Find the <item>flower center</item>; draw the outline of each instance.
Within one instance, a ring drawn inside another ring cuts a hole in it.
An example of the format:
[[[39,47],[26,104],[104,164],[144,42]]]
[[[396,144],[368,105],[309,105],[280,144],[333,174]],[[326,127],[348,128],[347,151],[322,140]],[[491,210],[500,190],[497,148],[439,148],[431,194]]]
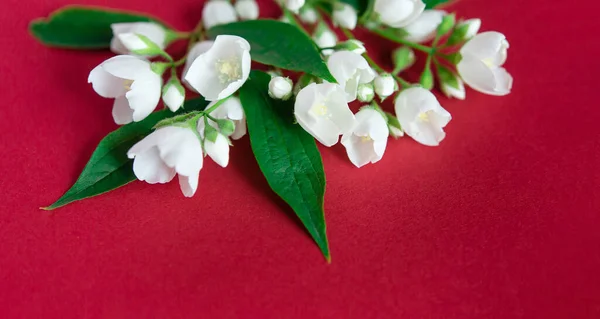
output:
[[[362,136],[360,137],[361,141],[361,142],[365,143],[373,141],[371,137],[367,135],[368,136]]]
[[[132,80],[125,79],[127,80],[123,80],[123,86],[126,91],[130,91],[131,89],[131,85],[132,85],[134,81]]]
[[[318,104],[314,106],[313,107],[311,110],[314,115],[319,116],[326,116],[328,113],[328,109],[326,105],[324,104]]]
[[[226,83],[236,81],[242,78],[242,74],[241,65],[239,60],[233,57],[226,59],[221,59],[217,60],[216,65],[216,69],[218,73],[218,78],[221,83]]]
[[[494,62],[492,58],[485,58],[487,59],[483,59],[482,61],[486,66],[491,67],[489,68],[495,67]]]
[[[428,111],[419,113],[418,115],[418,119],[423,122],[430,122],[430,117],[432,113],[432,111],[430,110]]]

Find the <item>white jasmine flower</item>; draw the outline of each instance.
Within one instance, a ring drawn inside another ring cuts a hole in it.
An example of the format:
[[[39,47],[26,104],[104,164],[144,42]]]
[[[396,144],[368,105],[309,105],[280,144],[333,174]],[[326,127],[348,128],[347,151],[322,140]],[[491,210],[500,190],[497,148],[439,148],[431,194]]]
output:
[[[375,73],[369,65],[365,58],[353,52],[347,51],[339,51],[332,54],[329,58],[327,62],[328,69],[347,94],[347,102],[351,102],[355,100],[357,96],[357,89],[360,84],[372,82],[375,76]]]
[[[452,98],[463,100],[465,99],[466,95],[464,83],[461,78],[457,76],[454,72],[442,66],[438,66],[438,74],[440,85],[441,90],[447,97]]]
[[[179,176],[179,183],[184,196],[189,197],[193,196],[197,189],[200,170],[202,169],[203,163],[203,157],[202,148],[199,140],[191,128],[169,126],[158,129],[133,146],[127,153],[128,157],[134,159],[133,170],[138,179],[152,184],[159,183],[166,183],[172,180],[177,173]]]
[[[225,24],[237,21],[236,11],[232,5],[228,0],[212,0],[205,3],[202,15],[202,21],[205,29],[209,29],[213,27],[218,25]]]
[[[277,99],[286,100],[292,95],[293,83],[289,78],[285,78],[280,76],[272,77],[269,83],[269,94],[273,99]]]
[[[357,123],[353,131],[342,136],[341,142],[345,147],[349,158],[352,163],[359,168],[369,163],[375,163],[381,160],[386,148],[389,132],[385,118],[376,110],[369,108],[364,108],[355,114]]]
[[[197,128],[200,135],[204,142],[204,149],[209,157],[216,163],[222,167],[227,167],[229,160],[229,152],[230,146],[226,136],[218,132],[218,127],[216,123],[210,120],[208,120],[210,126],[217,130],[218,133],[214,142],[205,136],[205,129],[206,125],[203,118],[198,121]]]
[[[422,0],[375,0],[374,8],[374,12],[378,14],[381,22],[391,27],[398,28],[404,27],[412,23],[419,17],[426,7]]]
[[[305,3],[305,0],[285,0],[285,7],[289,10],[297,14],[301,7],[303,7]]]
[[[405,39],[412,42],[421,43],[429,41],[433,39],[436,33],[438,26],[441,24],[442,20],[447,13],[441,10],[425,10],[415,21],[408,25],[403,28],[408,34]]]
[[[166,45],[166,30],[159,24],[152,22],[136,22],[132,23],[117,23],[111,24],[111,27],[113,34],[110,47],[111,51],[118,54],[127,54],[131,53],[121,41],[119,37],[120,34],[140,34],[146,37],[157,45],[159,48],[164,49]]]
[[[511,90],[513,82],[513,77],[501,66],[506,62],[509,44],[504,35],[497,32],[485,32],[475,36],[462,47],[460,51],[462,58],[457,65],[457,69],[464,82],[474,89],[480,92],[491,95],[501,96],[509,94]]]
[[[388,97],[394,93],[397,89],[397,85],[394,78],[389,74],[382,74],[377,76],[374,80],[374,87],[377,94],[382,100]]]
[[[114,120],[118,124],[126,124],[133,121],[141,121],[153,112],[160,100],[161,94],[162,79],[161,76],[152,71],[150,62],[137,57],[125,55],[119,55],[105,61],[91,71],[88,78],[88,83],[92,84],[94,90],[102,97],[115,99],[112,112]]]
[[[352,30],[356,27],[357,21],[358,19],[356,10],[350,5],[341,2],[335,4],[334,9],[332,16],[333,24],[340,27]]]
[[[349,132],[354,128],[355,122],[355,118],[346,101],[346,94],[342,87],[336,84],[330,83],[324,83],[318,84],[312,83],[301,90],[297,95],[294,108],[294,113],[297,121],[304,129],[324,145],[329,147],[337,143],[340,135]]]
[[[192,63],[184,77],[185,81],[208,101],[219,100],[229,96],[238,90],[245,82],[249,76],[251,64],[250,51],[250,45],[246,40],[238,36],[224,35],[216,36],[213,46],[204,53],[199,55]]]
[[[234,133],[230,137],[234,140],[239,139],[245,135],[247,131],[246,120],[242,105],[239,98],[234,96],[231,96],[225,101],[215,110],[211,112],[211,116],[217,119],[225,119],[232,120],[235,125],[235,129]],[[217,102],[213,102],[206,107],[209,108]]]
[[[451,116],[439,103],[434,95],[429,91],[421,87],[414,87],[402,91],[395,100],[395,110],[397,118],[404,132],[409,136],[421,144],[429,146],[437,146],[444,139],[446,134],[443,129],[451,120]]]
[[[318,18],[317,12],[316,11],[313,7],[309,6],[304,6],[300,11],[299,16],[301,21],[307,24],[313,24],[317,22]]]
[[[235,9],[239,17],[243,20],[254,20],[258,18],[259,14],[259,8],[257,2],[254,0],[237,0],[235,3]]]

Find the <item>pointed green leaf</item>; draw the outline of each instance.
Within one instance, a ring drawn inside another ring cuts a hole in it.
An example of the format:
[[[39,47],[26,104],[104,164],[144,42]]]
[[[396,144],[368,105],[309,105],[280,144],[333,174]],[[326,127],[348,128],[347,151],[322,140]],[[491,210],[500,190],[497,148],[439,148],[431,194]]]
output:
[[[114,23],[133,22],[159,22],[152,17],[136,13],[114,10],[106,8],[79,6],[67,6],[53,12],[48,18],[40,18],[31,22],[29,26],[30,32],[41,42],[49,46],[77,49],[100,49],[109,48],[112,37],[112,31],[110,25]]]
[[[321,56],[318,49],[314,43],[309,37],[294,26],[283,22],[272,20],[249,20],[251,21],[236,22],[228,24],[215,26],[207,31],[209,37],[214,38],[219,35],[236,35],[244,38],[250,43],[251,47],[250,53],[253,60],[260,63],[277,67],[288,70],[305,72],[321,78],[330,82],[335,82],[335,78],[333,78]]]
[[[330,261],[330,255],[326,233],[326,226],[324,216],[324,207],[325,177],[321,157],[313,138],[298,125],[294,124],[293,109],[294,102],[292,98],[288,101],[276,100],[269,97],[268,92],[269,75],[259,71],[253,71],[249,79],[240,91],[240,97],[247,119],[248,128],[252,149],[260,168],[274,192],[289,204],[304,225],[319,247],[326,258]]]
[[[154,126],[160,121],[175,114],[167,110],[163,110],[152,114],[142,121],[128,124],[121,127],[107,135],[99,144],[76,182],[64,195],[51,205],[42,209],[51,210],[66,205],[72,202],[102,194],[137,180],[132,169],[132,160],[127,157],[126,152],[136,143],[152,132]],[[186,101],[186,110],[203,110],[208,103],[201,98]]]

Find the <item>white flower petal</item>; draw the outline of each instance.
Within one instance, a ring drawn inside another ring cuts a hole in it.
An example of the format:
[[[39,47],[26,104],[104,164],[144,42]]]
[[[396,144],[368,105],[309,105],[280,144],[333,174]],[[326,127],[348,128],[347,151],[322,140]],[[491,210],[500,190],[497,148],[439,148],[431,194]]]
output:
[[[401,28],[415,21],[425,9],[425,5],[422,0],[375,0],[374,8],[374,12],[378,14],[383,23],[395,28]]]
[[[334,6],[334,10],[332,15],[333,25],[352,30],[356,27],[357,22],[358,18],[356,10],[350,5],[340,2]]]
[[[133,167],[134,173],[139,180],[147,182],[151,184],[160,183],[166,183],[172,180],[176,173],[174,169],[166,166],[159,156],[159,152],[156,147],[152,147],[146,151],[135,156]]]
[[[130,108],[128,100],[124,95],[115,99],[114,102],[112,112],[113,118],[116,124],[120,125],[124,125],[133,122],[133,110]]]
[[[126,55],[120,55],[111,58],[107,60],[100,65],[105,71],[116,77],[123,79],[134,80],[139,77],[144,76],[149,72],[151,72],[151,67],[149,62],[143,59],[134,56]]]
[[[88,79],[88,83],[92,83],[93,89],[101,96],[107,98],[116,98],[124,95],[127,91],[126,87],[123,85],[124,81],[123,79],[114,76],[103,69],[102,65],[99,65],[92,70],[89,75]]]
[[[441,10],[425,10],[415,21],[403,28],[408,34],[405,39],[412,42],[422,43],[431,40],[434,36],[438,27],[441,23],[443,18],[447,13]]]
[[[467,84],[472,88],[483,93],[490,94],[495,91],[496,84],[494,74],[491,68],[481,61],[471,56],[467,55],[468,56],[463,56],[462,60],[457,64],[457,69],[461,77],[464,81]]]
[[[210,49],[214,43],[214,41],[202,41],[202,42],[195,44],[189,51],[183,71],[182,76],[182,81],[190,90],[195,91],[185,80],[186,75],[192,63],[196,58]]]
[[[356,120],[357,124],[352,132],[349,132],[343,135],[341,142],[345,147],[350,160],[356,167],[361,167],[369,163],[376,163],[381,159],[385,151],[389,134],[386,121],[380,113],[372,109],[365,108],[360,111],[356,114]]]
[[[199,178],[199,172],[197,173],[193,173],[195,174],[189,176],[179,175],[179,179],[178,177],[180,188],[185,197],[191,197],[194,195],[197,190]]]
[[[206,2],[202,14],[202,20],[205,29],[209,29],[217,25],[225,24],[237,21],[236,13],[234,8],[229,1],[223,0],[214,0]]]
[[[185,99],[185,97],[180,91],[177,87],[176,85],[168,85],[168,89],[164,93],[162,97],[164,102],[171,111],[174,112],[178,110],[183,104]]]
[[[254,0],[237,0],[235,3],[235,9],[237,13],[242,20],[253,20],[258,18],[259,14],[259,8],[257,2]]]
[[[130,108],[133,110],[133,120],[136,122],[141,121],[154,111],[160,100],[161,94],[162,78],[157,74],[153,72],[148,72],[145,77],[141,77],[133,82],[131,85],[131,90],[126,93],[126,97],[129,103]]]
[[[156,146],[159,150],[160,156],[167,166],[175,168],[176,172],[181,175],[190,176],[200,171],[203,165],[203,155],[200,141],[194,132],[189,128],[169,126],[157,130],[153,133],[158,135]]]
[[[219,165],[222,167],[227,167],[229,160],[229,145],[227,139],[222,134],[218,134],[217,138],[214,143],[205,138],[204,145],[205,149],[208,156]]]
[[[287,9],[295,13],[299,13],[298,12],[303,5],[304,7],[305,1],[306,0],[283,0],[285,1],[285,5]]]

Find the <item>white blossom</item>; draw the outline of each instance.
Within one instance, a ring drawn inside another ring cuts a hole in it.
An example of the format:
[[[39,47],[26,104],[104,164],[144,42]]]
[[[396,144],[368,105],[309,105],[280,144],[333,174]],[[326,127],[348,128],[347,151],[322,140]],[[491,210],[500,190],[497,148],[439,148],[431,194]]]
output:
[[[382,100],[388,97],[394,93],[397,89],[397,84],[394,78],[389,74],[382,74],[377,76],[374,80],[374,89],[377,94]]]
[[[280,76],[276,76],[271,78],[268,86],[269,88],[269,96],[275,99],[287,100],[292,95],[293,83],[290,79]]]
[[[241,37],[228,35],[221,35],[216,37],[213,45],[206,52],[199,55],[192,63],[184,77],[185,81],[208,101],[220,100],[229,96],[238,90],[245,82],[248,78],[251,66],[250,49],[249,43]]]
[[[498,32],[485,32],[477,35],[470,40],[461,48],[460,53],[462,58],[457,65],[457,69],[464,82],[472,88],[480,92],[491,95],[501,96],[509,94],[511,90],[513,82],[512,76],[502,67],[507,58],[507,52],[509,44],[504,35]]]
[[[398,28],[404,27],[412,23],[419,17],[426,7],[422,0],[375,0],[374,8],[374,12],[378,14],[381,22],[391,27]]]
[[[429,41],[433,39],[436,33],[438,26],[441,24],[442,20],[447,13],[441,10],[425,10],[415,21],[408,25],[403,28],[407,33],[405,39],[412,42],[421,43]]]
[[[343,3],[338,3],[334,6],[334,10],[332,15],[333,25],[341,27],[347,29],[353,30],[356,26],[358,18],[356,10],[351,5]]]
[[[365,58],[358,54],[348,51],[339,51],[332,54],[327,61],[327,65],[329,70],[336,80],[342,87],[346,93],[347,102],[351,102],[355,100],[357,96],[357,89],[360,84],[372,82],[375,76],[375,73],[369,65]]]
[[[285,7],[289,10],[295,13],[298,13],[301,7],[303,7],[305,3],[305,0],[284,0],[285,2]]]
[[[111,24],[113,35],[110,46],[112,52],[119,54],[127,54],[131,53],[123,43],[119,36],[122,34],[139,34],[144,36],[156,44],[159,48],[164,49],[166,45],[166,30],[159,24],[152,22],[134,22],[132,23],[117,23]]]
[[[91,71],[88,78],[88,83],[92,84],[94,90],[102,97],[115,99],[112,112],[114,120],[118,124],[125,124],[135,121],[141,121],[154,111],[160,100],[161,94],[162,79],[160,75],[152,71],[150,62],[137,57],[126,55],[119,55],[106,60]]]
[[[312,83],[301,90],[297,95],[294,108],[294,112],[296,119],[301,126],[321,143],[326,146],[331,146],[335,144],[339,141],[339,136],[352,131],[356,121],[354,115],[350,110],[346,100],[346,94],[342,87],[336,84],[330,83],[324,83],[318,84]]]
[[[239,139],[245,135],[247,131],[246,120],[242,105],[239,98],[234,96],[231,96],[225,101],[215,110],[211,112],[211,116],[217,119],[225,119],[232,120],[235,125],[235,129],[234,133],[230,137],[234,140]],[[207,108],[210,108],[216,101],[208,105]]]
[[[352,132],[347,133],[342,136],[341,142],[345,147],[349,158],[352,163],[359,168],[369,163],[376,163],[383,157],[386,148],[389,132],[385,118],[376,110],[369,108],[364,108],[355,115],[357,123]]]
[[[439,103],[434,95],[429,91],[420,87],[414,87],[402,91],[395,100],[395,111],[399,122],[404,132],[409,136],[421,144],[429,146],[437,146],[444,139],[446,134],[443,129],[451,120],[451,116]]]
[[[197,92],[195,89],[190,86],[185,79],[190,67],[196,58],[210,49],[213,45],[215,41],[206,40],[208,41],[203,41],[195,44],[189,51],[186,60],[184,68],[182,74],[182,81],[186,86],[186,87],[192,91]]]
[[[258,18],[259,14],[259,8],[257,2],[254,0],[237,0],[235,3],[235,9],[239,17],[243,20],[254,20]]]
[[[194,195],[197,189],[200,170],[202,169],[203,163],[203,154],[200,142],[193,130],[185,127],[169,126],[158,129],[133,146],[127,153],[128,157],[134,159],[133,170],[138,179],[152,184],[159,183],[166,183],[172,180],[177,173],[179,176],[179,182],[181,190],[186,197],[190,197]]]
[[[218,25],[225,24],[237,21],[236,11],[230,1],[226,0],[212,0],[205,3],[202,15],[202,22],[205,29],[209,29],[213,27]]]
[[[316,34],[312,37],[315,43],[320,49],[326,48],[330,48],[336,46],[338,39],[336,34],[327,28],[327,29],[318,30]],[[325,55],[329,55],[334,52],[333,48],[320,51]]]

